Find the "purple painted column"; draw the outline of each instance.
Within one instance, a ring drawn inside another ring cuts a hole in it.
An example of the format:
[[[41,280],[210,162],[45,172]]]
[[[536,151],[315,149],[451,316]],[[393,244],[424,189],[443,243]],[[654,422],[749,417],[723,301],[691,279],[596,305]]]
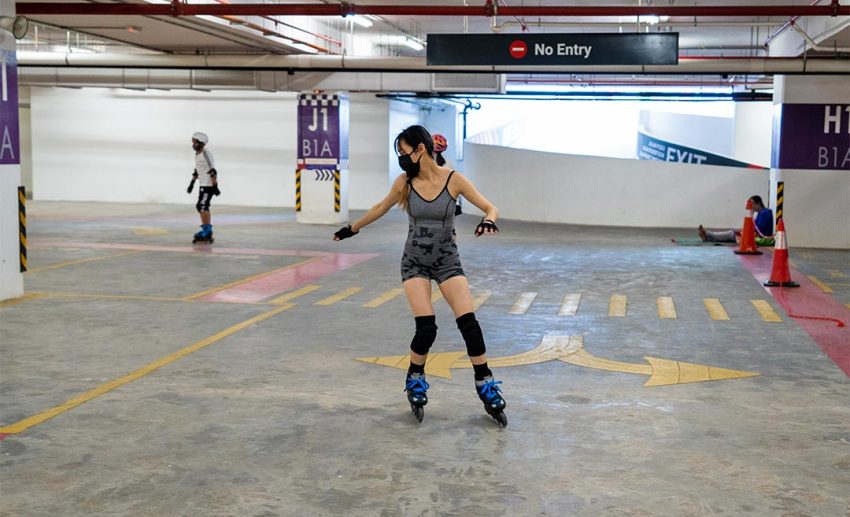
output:
[[[18,297],[23,294],[23,276],[21,272],[21,258],[18,191],[21,179],[20,170],[20,158],[17,69],[14,36],[9,32],[0,28],[0,300]],[[14,2],[7,0],[0,0],[0,11],[5,16],[14,16]]]
[[[850,89],[846,76],[795,75],[791,76],[774,76],[774,106],[770,198],[775,217],[780,198],[784,200],[782,216],[787,228],[789,245],[811,247],[850,248],[850,205],[847,201],[847,193],[850,189]]]
[[[320,224],[340,223],[348,220],[348,177],[349,99],[343,94],[300,94],[299,98],[298,115],[296,181],[296,198],[295,202],[298,222]]]

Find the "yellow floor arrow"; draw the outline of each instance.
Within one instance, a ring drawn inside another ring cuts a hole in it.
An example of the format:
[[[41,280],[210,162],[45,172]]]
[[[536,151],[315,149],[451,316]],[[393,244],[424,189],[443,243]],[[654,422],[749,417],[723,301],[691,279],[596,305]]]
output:
[[[620,362],[597,357],[589,353],[584,347],[582,336],[546,335],[538,346],[529,351],[514,355],[489,359],[489,366],[495,368],[536,364],[556,360],[575,365],[609,371],[647,375],[651,377],[645,382],[644,387],[658,386],[731,379],[743,378],[761,375],[755,372],[741,371],[651,357],[645,357],[647,364],[637,364]],[[444,378],[451,378],[451,369],[472,368],[465,352],[437,352],[429,355],[425,368],[427,374]],[[408,366],[408,354],[392,356],[359,358],[356,361],[406,370]]]

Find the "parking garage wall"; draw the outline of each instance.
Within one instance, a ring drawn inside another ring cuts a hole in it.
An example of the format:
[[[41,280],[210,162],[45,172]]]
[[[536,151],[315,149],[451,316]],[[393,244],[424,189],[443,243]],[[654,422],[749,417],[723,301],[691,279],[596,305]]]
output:
[[[721,228],[740,227],[747,197],[756,193],[768,200],[769,171],[737,168],[558,154],[488,145],[466,143],[464,169],[474,171],[479,189],[500,208],[502,218],[530,221],[608,226],[687,228],[694,236],[698,224]],[[785,219],[790,245],[795,246],[834,248],[850,248],[850,207],[846,201],[850,189],[850,175],[842,171],[785,171],[786,185]]]
[[[193,132],[203,131],[209,134],[223,193],[216,202],[229,205],[293,207],[294,203],[294,169],[296,161],[296,96],[291,93],[236,92],[153,91],[149,90],[31,88],[33,190],[35,200],[50,200],[167,203],[195,203],[185,190],[194,166],[190,139]],[[386,193],[387,183],[389,102],[364,94],[352,94],[351,98],[350,185],[349,208],[367,208]]]

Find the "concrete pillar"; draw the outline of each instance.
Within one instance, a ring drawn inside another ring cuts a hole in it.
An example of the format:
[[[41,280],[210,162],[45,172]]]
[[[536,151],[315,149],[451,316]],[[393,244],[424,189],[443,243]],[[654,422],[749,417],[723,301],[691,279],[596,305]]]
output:
[[[20,167],[20,157],[16,47],[14,37],[10,32],[0,29],[0,300],[18,297],[23,294],[23,276],[20,270],[20,251],[18,189],[21,180]],[[5,16],[15,16],[15,0],[0,0],[0,12]]]
[[[850,131],[850,84],[846,76],[825,76],[796,75],[774,77],[774,108],[770,198],[775,213],[778,182],[784,182],[784,218],[789,235],[798,246],[850,248]]]
[[[337,224],[348,220],[349,136],[349,98],[343,94],[311,94],[299,94],[298,119],[298,154],[296,176],[296,210],[298,222],[312,224]]]

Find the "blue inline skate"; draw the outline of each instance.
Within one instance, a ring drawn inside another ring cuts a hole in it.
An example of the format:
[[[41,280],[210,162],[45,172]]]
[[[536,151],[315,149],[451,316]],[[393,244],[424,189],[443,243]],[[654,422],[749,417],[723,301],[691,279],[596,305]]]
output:
[[[213,237],[212,224],[203,224],[200,231],[194,234],[192,244],[200,242],[203,243],[208,243],[212,244],[214,241]]]
[[[499,387],[502,381],[495,381],[491,375],[482,380],[475,382],[476,391],[480,399],[483,403],[486,412],[503,427],[507,427],[507,418],[504,412],[507,403],[501,395],[501,390]]]
[[[423,374],[416,374],[408,373],[406,378],[405,391],[413,413],[417,420],[421,423],[424,417],[424,406],[428,403],[427,391],[430,387]]]

